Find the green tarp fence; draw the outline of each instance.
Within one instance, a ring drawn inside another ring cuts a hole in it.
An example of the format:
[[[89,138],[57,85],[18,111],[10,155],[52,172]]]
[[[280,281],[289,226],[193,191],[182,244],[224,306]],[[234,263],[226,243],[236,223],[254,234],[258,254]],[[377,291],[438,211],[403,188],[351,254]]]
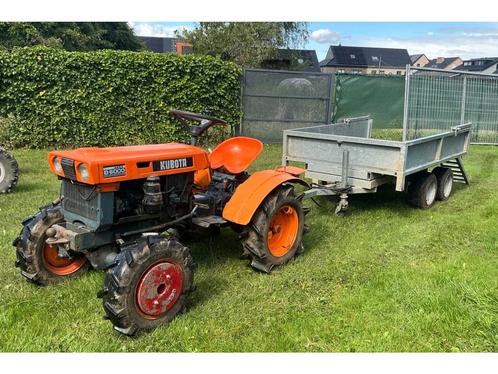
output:
[[[348,74],[336,73],[334,102],[333,109],[334,110],[333,117],[334,121],[346,117],[351,117],[367,115],[369,114],[373,120],[373,125],[374,129],[402,129],[403,117],[403,107],[405,80],[403,76],[387,76]]]

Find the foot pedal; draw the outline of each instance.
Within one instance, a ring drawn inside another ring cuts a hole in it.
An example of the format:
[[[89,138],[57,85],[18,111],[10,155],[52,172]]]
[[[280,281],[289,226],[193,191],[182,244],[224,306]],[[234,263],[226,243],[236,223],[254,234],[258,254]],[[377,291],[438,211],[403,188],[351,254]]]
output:
[[[222,225],[227,223],[228,222],[221,217],[212,215],[210,216],[200,217],[196,217],[192,218],[192,222],[193,224],[201,227],[206,228],[210,227],[212,225]]]

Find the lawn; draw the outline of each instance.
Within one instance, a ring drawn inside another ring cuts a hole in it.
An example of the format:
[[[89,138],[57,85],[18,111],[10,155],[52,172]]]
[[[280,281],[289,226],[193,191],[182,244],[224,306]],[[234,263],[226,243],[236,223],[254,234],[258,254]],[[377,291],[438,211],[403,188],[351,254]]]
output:
[[[103,318],[102,301],[95,296],[101,288],[104,276],[102,272],[92,271],[73,281],[41,289],[26,282],[14,266],[15,255],[11,243],[21,228],[20,221],[58,196],[59,181],[48,172],[45,150],[19,150],[14,153],[21,167],[21,180],[15,193],[0,197],[0,351],[427,351],[498,351],[498,147],[472,146],[464,162],[471,179],[470,187],[458,185],[451,199],[425,211],[412,208],[405,203],[403,194],[384,190],[372,195],[350,197],[350,214],[342,219],[332,215],[334,204],[321,199],[322,207],[307,203],[313,210],[306,218],[311,229],[304,239],[305,253],[290,264],[267,275],[254,272],[245,260],[239,260],[240,247],[235,234],[227,230],[192,247],[193,255],[199,265],[195,278],[197,289],[192,296],[189,310],[169,324],[137,339],[120,336],[111,329],[111,324]],[[275,166],[279,163],[281,150],[279,146],[265,146],[264,153],[253,166],[253,170]]]

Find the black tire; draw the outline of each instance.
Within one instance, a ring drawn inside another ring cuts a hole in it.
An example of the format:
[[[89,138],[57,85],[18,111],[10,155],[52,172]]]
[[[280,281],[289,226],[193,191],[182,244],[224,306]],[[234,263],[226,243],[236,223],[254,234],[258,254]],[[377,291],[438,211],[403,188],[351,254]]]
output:
[[[89,262],[83,257],[74,258],[75,261],[81,262],[81,266],[71,273],[66,275],[62,275],[52,272],[44,257],[44,248],[46,236],[45,231],[52,225],[63,222],[63,216],[61,210],[60,203],[56,202],[42,208],[41,207],[39,212],[23,221],[23,228],[18,238],[15,239],[13,243],[16,249],[16,266],[21,269],[21,274],[29,281],[38,285],[45,286],[66,279],[77,277],[89,267]]]
[[[241,235],[244,254],[249,256],[251,260],[251,266],[256,270],[268,273],[276,266],[282,265],[288,262],[297,255],[301,254],[304,249],[302,242],[303,235],[306,230],[304,221],[305,211],[302,206],[302,202],[295,197],[294,193],[294,189],[292,185],[282,185],[267,196],[255,213],[250,222],[245,228]],[[288,251],[281,256],[275,256],[270,249],[268,243],[270,225],[275,214],[281,210],[284,206],[289,206],[293,208],[297,214],[298,219],[297,232],[294,242]]]
[[[9,153],[2,147],[0,147],[0,193],[7,193],[11,191],[16,185],[19,177],[19,171],[17,162],[10,153]]]
[[[452,192],[453,186],[453,173],[451,169],[442,167],[437,167],[431,172],[436,176],[438,185],[437,190],[436,199],[442,201],[448,200]]]
[[[437,187],[437,179],[435,175],[431,173],[420,173],[416,177],[409,186],[408,191],[408,200],[410,204],[416,207],[423,209],[427,209],[431,207],[434,203],[436,199]]]
[[[185,310],[189,294],[193,289],[193,277],[195,265],[188,248],[179,243],[175,238],[167,238],[157,235],[143,237],[124,245],[115,260],[115,265],[108,270],[105,278],[103,291],[99,295],[103,300],[103,307],[106,313],[105,318],[110,320],[115,330],[123,334],[132,336],[144,331],[153,329],[172,320],[178,314]],[[137,299],[141,281],[151,268],[164,261],[172,262],[181,269],[181,277],[182,281],[181,290],[178,297],[170,309],[153,319],[147,318],[140,309]]]

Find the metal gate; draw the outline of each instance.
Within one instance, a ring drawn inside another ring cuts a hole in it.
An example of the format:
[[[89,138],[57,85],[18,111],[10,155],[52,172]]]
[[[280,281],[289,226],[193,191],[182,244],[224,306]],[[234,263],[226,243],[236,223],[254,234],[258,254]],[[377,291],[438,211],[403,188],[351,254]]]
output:
[[[405,90],[403,124],[403,140],[414,139],[448,130],[453,126],[469,122],[472,122],[472,135],[471,142],[475,144],[498,144],[498,75],[477,73],[455,70],[447,70],[413,67],[407,66],[405,81]]]
[[[331,108],[334,74],[273,70],[246,69],[243,74],[242,97],[242,117],[239,133],[243,135],[257,138],[266,143],[282,143],[283,130],[331,123]]]

